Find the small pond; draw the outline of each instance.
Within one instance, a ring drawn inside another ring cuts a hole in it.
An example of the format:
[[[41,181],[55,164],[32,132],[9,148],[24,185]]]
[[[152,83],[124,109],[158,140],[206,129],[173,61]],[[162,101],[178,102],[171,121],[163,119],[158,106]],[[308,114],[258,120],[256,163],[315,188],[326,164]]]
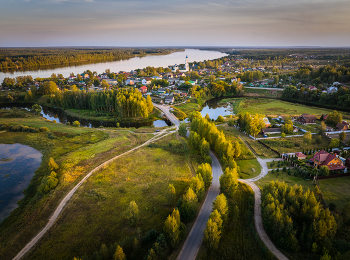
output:
[[[25,197],[23,191],[27,188],[33,176],[35,171],[41,164],[42,153],[26,145],[18,144],[0,144],[0,222],[8,216],[18,206],[17,202]]]
[[[216,120],[218,116],[234,115],[233,112],[233,108],[231,104],[230,103],[220,104],[219,103],[221,100],[221,98],[213,98],[215,99],[208,100],[203,108],[201,112],[201,115],[204,117],[208,114],[210,118]]]
[[[116,122],[85,119],[84,119],[69,115],[62,110],[62,109],[50,107],[42,106],[42,110],[41,115],[45,118],[51,121],[56,120],[57,123],[65,124],[69,121],[71,123],[75,121],[79,121],[81,126],[86,127],[92,127],[97,128],[101,126],[106,127],[116,127]],[[136,128],[144,126],[152,126],[157,127],[170,126],[171,122],[167,120],[154,120],[156,121],[140,122],[121,122],[119,127],[136,127]],[[4,109],[12,108],[16,108],[25,109],[29,110],[32,106],[31,104],[0,104],[0,108],[6,108]]]

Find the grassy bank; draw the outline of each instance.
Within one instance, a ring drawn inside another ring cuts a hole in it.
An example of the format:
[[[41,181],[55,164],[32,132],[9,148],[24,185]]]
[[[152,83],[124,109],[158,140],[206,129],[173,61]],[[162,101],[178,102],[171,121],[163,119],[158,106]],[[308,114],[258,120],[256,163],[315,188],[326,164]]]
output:
[[[282,91],[280,91],[273,89],[268,90],[264,89],[259,89],[245,88],[244,91],[244,96],[251,97],[256,97],[254,96],[263,97],[269,97],[280,98],[282,95]]]
[[[161,148],[145,147],[115,161],[92,176],[76,193],[49,234],[45,235],[44,239],[26,259],[71,259],[75,256],[81,256],[85,254],[90,254],[99,249],[102,243],[109,245],[135,235],[139,226],[142,235],[151,229],[155,229],[161,232],[165,219],[171,212],[173,208],[168,206],[166,198],[167,187],[170,183],[175,186],[177,198],[182,195],[189,183],[192,173],[187,162],[186,156]],[[123,215],[132,199],[137,203],[140,213],[140,219],[137,226],[130,227]],[[174,135],[163,139],[157,143],[161,145],[177,141]],[[142,259],[148,249],[142,247],[134,259]]]
[[[49,217],[64,195],[87,173],[102,162],[119,154],[135,146],[140,143],[140,138],[137,134],[133,134],[128,131],[116,131],[112,130],[104,131],[91,131],[93,129],[69,127],[64,125],[51,123],[34,116],[27,118],[1,118],[0,122],[28,125],[34,127],[44,126],[55,132],[52,140],[46,132],[35,133],[21,132],[13,132],[3,131],[0,136],[0,142],[5,144],[18,143],[28,145],[42,152],[43,154],[41,166],[37,170],[30,184],[26,190],[26,197],[20,202],[20,206],[11,213],[11,215],[0,224],[0,259],[10,259],[23,248],[26,243],[41,229],[46,225]],[[42,178],[49,174],[48,165],[49,157],[53,157],[60,167],[57,176],[59,180],[58,186],[50,192],[46,194],[39,194],[37,190]],[[144,134],[143,142],[152,136]]]

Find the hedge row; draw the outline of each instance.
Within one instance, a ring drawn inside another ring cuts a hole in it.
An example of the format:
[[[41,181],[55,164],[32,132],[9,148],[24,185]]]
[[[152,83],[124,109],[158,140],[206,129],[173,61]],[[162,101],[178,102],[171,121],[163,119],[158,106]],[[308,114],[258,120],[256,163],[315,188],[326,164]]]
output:
[[[7,130],[13,132],[29,132],[33,133],[46,132],[50,130],[46,127],[42,127],[39,129],[31,127],[20,125],[12,125],[10,126],[6,124],[1,124],[0,126],[0,130]]]

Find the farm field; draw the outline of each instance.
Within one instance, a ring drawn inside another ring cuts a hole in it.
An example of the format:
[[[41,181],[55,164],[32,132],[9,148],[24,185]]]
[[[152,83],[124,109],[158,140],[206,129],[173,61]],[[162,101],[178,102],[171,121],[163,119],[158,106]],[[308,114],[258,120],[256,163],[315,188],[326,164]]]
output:
[[[74,256],[81,257],[85,254],[92,255],[95,250],[99,250],[102,243],[108,246],[116,242],[122,245],[128,259],[142,259],[154,241],[150,244],[143,244],[139,251],[133,252],[128,242],[128,238],[141,235],[152,229],[162,232],[163,223],[174,208],[168,205],[166,195],[168,184],[173,184],[176,190],[177,199],[182,195],[189,184],[192,174],[185,155],[173,152],[169,149],[149,147],[145,147],[116,160],[93,175],[82,185],[67,206],[50,233],[46,235],[40,245],[31,252],[27,259],[73,259]],[[131,201],[135,201],[138,206],[140,214],[140,219],[137,226],[130,226],[125,218],[126,209]],[[178,142],[174,134],[155,144],[168,146],[168,142]]]

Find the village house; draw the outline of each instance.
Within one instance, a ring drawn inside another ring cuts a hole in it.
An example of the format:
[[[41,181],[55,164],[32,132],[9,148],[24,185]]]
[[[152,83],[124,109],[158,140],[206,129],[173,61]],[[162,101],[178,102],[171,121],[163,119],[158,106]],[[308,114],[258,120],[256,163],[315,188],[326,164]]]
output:
[[[349,129],[349,124],[347,122],[343,121],[342,123],[339,123],[336,125],[337,131],[345,131]]]
[[[147,93],[147,87],[145,86],[143,86],[139,88],[139,91],[142,93]]]
[[[141,84],[143,85],[147,85],[151,84],[151,78],[147,77],[143,79],[142,78]]]
[[[315,124],[316,122],[316,116],[314,115],[310,115],[305,113],[303,114],[296,120],[302,124]]]
[[[296,152],[298,153],[295,153],[295,155],[298,159],[299,160],[304,160],[308,157],[307,156],[300,152]]]
[[[323,150],[320,151],[314,155],[314,157],[309,160],[313,163],[315,168],[318,168],[322,166],[326,166],[328,167],[330,171],[339,170],[343,170],[346,168],[343,164],[342,160],[341,160],[336,156],[329,153]]]
[[[174,96],[166,96],[165,99],[164,103],[166,103],[170,104],[174,103]]]

